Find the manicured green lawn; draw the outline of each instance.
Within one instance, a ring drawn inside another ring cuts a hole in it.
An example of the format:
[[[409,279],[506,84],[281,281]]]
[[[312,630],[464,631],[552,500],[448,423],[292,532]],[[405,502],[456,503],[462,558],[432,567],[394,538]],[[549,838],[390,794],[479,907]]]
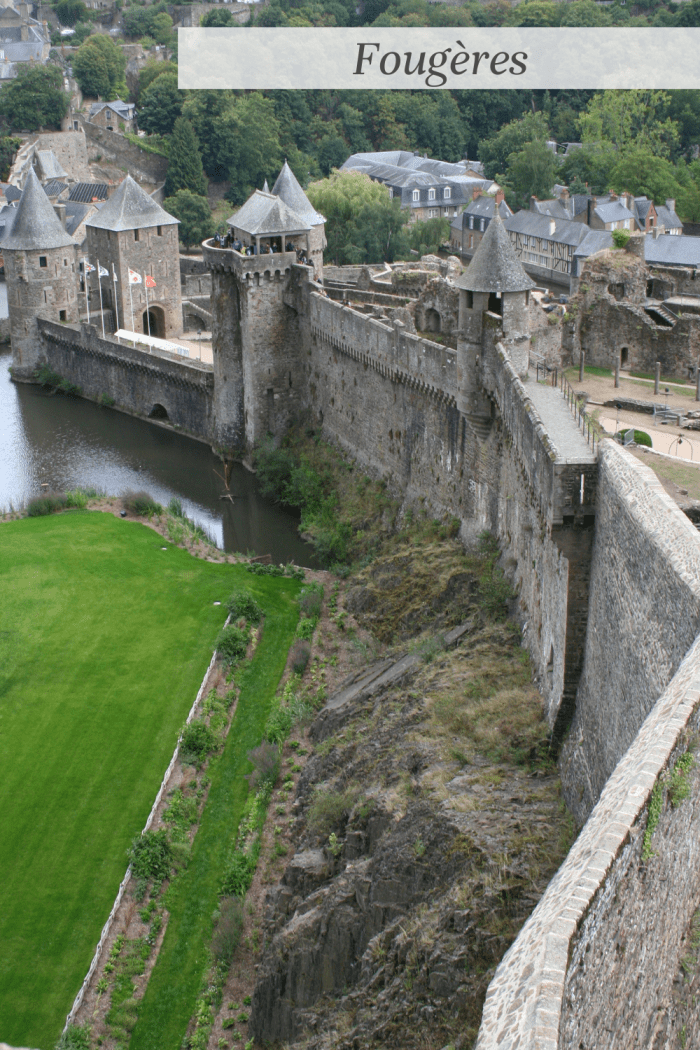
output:
[[[235,836],[248,791],[245,775],[252,767],[246,756],[248,751],[260,743],[266,718],[282,672],[298,619],[298,605],[292,600],[301,586],[295,581],[248,576],[250,587],[266,614],[263,637],[249,666],[235,677],[241,689],[235,715],[222,755],[214,759],[210,766],[211,786],[207,803],[194,843],[189,865],[172,886],[168,895],[170,920],[157,962],[151,976],[130,1043],[130,1050],[161,1050],[181,1047],[208,962],[207,953],[212,931],[212,914],[216,908],[219,888],[227,854]]]
[[[127,863],[126,848],[144,824],[184,720],[195,697],[226,614],[212,602],[226,599],[236,583],[249,583],[252,577],[237,567],[203,562],[172,546],[148,528],[99,513],[77,512],[0,524],[0,1004],[0,1041],[47,1050],[52,1048],[86,972]]]

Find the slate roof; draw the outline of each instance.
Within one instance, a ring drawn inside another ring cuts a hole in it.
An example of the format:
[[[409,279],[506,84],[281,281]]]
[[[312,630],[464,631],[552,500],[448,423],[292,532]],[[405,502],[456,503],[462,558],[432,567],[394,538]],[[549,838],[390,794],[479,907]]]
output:
[[[475,252],[466,272],[454,280],[455,286],[469,291],[486,292],[512,292],[528,290],[535,287],[535,282],[528,277],[516,255],[505,227],[497,211]]]
[[[473,189],[479,188],[488,193],[494,186],[493,181],[467,174],[466,162],[458,164],[418,157],[405,151],[386,151],[375,153],[355,153],[343,163],[341,170],[357,170],[391,187],[397,197],[400,193],[402,206],[421,208],[427,206],[438,206],[443,202],[449,206],[460,206],[471,200]],[[429,200],[428,192],[431,188],[436,190],[435,200]],[[413,192],[417,188],[419,192],[419,201],[413,201]],[[444,190],[448,185],[451,189],[450,197],[444,197]]]
[[[67,188],[67,184],[57,179],[53,179],[44,185],[44,190],[48,197],[57,197]]]
[[[68,233],[73,235],[89,211],[91,207],[87,204],[72,202],[68,201],[65,206],[66,208],[66,228]]]
[[[638,224],[643,228],[645,224],[648,213],[653,203],[645,196],[633,198],[637,214]]]
[[[560,219],[570,220],[572,215],[563,202],[558,199],[552,199],[543,201],[533,200],[533,210],[537,213]]]
[[[612,248],[612,232],[608,231],[590,230],[586,227],[584,228],[589,231],[577,247],[573,254],[574,259],[583,259],[602,250]]]
[[[634,219],[634,215],[620,200],[612,202],[604,203],[598,203],[594,210],[599,219],[605,223],[621,221],[629,219]]]
[[[651,234],[645,234],[645,259],[648,264],[671,265],[700,268],[700,237],[696,237],[684,235],[662,235],[656,238]]]
[[[14,219],[18,210],[8,205],[4,205],[0,210],[0,244],[2,244],[3,240],[10,230]]]
[[[41,62],[44,44],[40,42],[28,41],[20,41],[0,44],[0,48],[4,53],[5,57],[8,61],[13,63],[34,61]]]
[[[665,205],[658,205],[656,208],[658,225],[663,225],[667,231],[671,229],[683,229],[683,224],[674,210]]]
[[[179,224],[179,220],[168,213],[133,180],[128,174],[113,194],[86,224],[90,227],[105,229],[117,232],[127,230]]]
[[[102,202],[108,198],[108,185],[104,183],[99,183],[95,182],[85,183],[81,182],[75,184],[71,187],[68,199],[72,202],[87,203],[91,203],[95,197]]]
[[[22,197],[16,211],[11,231],[3,239],[3,249],[20,250],[38,250],[62,247],[75,244],[60,222],[34,171],[29,169]]]
[[[281,197],[256,190],[236,214],[228,220],[228,225],[251,236],[270,236],[308,232],[311,228],[302,218],[289,208]]]
[[[112,101],[93,103],[90,108],[89,115],[91,118],[107,107],[126,120],[133,119],[135,108],[134,104],[125,102],[120,99],[116,99]]]
[[[22,195],[22,191],[13,185],[9,185],[5,190],[5,197],[8,202],[16,201],[20,199]]]
[[[64,178],[68,177],[68,174],[63,168],[58,159],[52,150],[37,150],[35,154],[39,162],[43,178],[51,180]]]
[[[590,230],[586,224],[568,219],[552,219],[551,217],[527,210],[517,212],[505,221],[505,228],[509,231],[541,238],[562,244],[577,245],[581,243]],[[550,232],[551,222],[554,222],[554,231]]]
[[[452,220],[451,227],[456,230],[469,229],[468,219],[470,215],[479,218],[492,219],[495,207],[495,197],[481,194],[476,200],[472,200],[463,211]],[[499,206],[499,213],[502,220],[506,220],[513,214],[506,201],[502,200]]]
[[[311,226],[319,225],[325,223],[325,217],[316,211],[306,195],[285,159],[283,166],[272,190],[272,194],[278,196],[293,213]]]

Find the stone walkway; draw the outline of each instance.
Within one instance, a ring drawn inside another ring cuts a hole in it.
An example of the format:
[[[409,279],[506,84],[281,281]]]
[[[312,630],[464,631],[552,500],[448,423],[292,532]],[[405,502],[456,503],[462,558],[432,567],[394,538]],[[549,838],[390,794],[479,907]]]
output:
[[[567,463],[595,463],[596,457],[577,423],[566,399],[559,388],[536,382],[532,376],[525,386],[526,392],[531,399],[553,443],[557,448],[559,461]]]

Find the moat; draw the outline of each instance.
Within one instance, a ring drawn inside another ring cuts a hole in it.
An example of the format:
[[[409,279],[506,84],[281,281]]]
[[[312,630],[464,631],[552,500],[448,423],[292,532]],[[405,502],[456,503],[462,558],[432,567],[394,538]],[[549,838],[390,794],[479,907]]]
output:
[[[164,428],[93,404],[81,399],[49,394],[38,387],[12,383],[8,370],[12,358],[9,349],[0,352],[0,508],[17,507],[42,491],[42,483],[55,491],[87,486],[113,495],[144,489],[165,505],[174,496],[180,498],[186,513],[204,527],[217,545],[225,550],[271,554],[275,562],[291,560],[306,566],[316,565],[310,548],[298,537],[296,516],[261,498],[255,477],[240,466],[235,467],[230,487],[234,501],[220,499],[225,487],[216,472],[222,474],[222,465],[207,446]]]

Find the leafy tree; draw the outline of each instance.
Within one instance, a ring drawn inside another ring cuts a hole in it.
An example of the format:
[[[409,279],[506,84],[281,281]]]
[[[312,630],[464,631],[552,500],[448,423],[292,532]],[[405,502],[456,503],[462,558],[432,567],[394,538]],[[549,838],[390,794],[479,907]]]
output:
[[[213,9],[201,17],[200,22],[200,27],[228,27],[236,24],[233,18],[231,11],[227,9],[220,9],[222,10]]]
[[[206,199],[186,189],[181,189],[173,196],[167,197],[162,204],[165,210],[180,220],[179,233],[180,241],[187,247],[197,245],[213,235],[213,226],[211,210]]]
[[[337,135],[333,136],[329,135],[322,139],[318,147],[318,161],[320,169],[323,175],[328,175],[333,168],[339,168],[348,157],[348,148],[346,142],[342,137]]]
[[[352,263],[372,263],[394,260],[408,253],[408,240],[405,229],[409,216],[401,210],[399,200],[389,198],[388,188],[357,171],[333,172],[329,178],[309,185],[307,194],[314,207],[326,217],[326,231],[329,255],[337,264]]]
[[[625,91],[607,90],[594,96],[579,119],[582,143],[592,144],[608,143],[620,154],[632,148],[643,148],[658,156],[668,157],[671,149],[678,140],[678,129],[674,121],[665,116],[671,97],[663,91],[634,89]]]
[[[484,162],[486,175],[492,179],[497,171],[506,171],[509,157],[524,149],[528,143],[535,141],[544,143],[548,139],[549,133],[545,116],[541,113],[526,113],[521,119],[510,122],[481,143],[479,150],[479,157]]]
[[[681,5],[675,23],[678,26],[682,26],[695,27],[700,26],[700,0],[690,0],[690,2]]]
[[[678,182],[674,165],[666,159],[656,156],[649,150],[638,148],[624,153],[611,173],[610,182],[611,187],[619,192],[626,190],[637,196],[645,195],[659,204],[670,198],[677,198],[681,193],[681,188]]]
[[[171,17],[167,12],[163,11],[154,16],[151,23],[150,30],[151,34],[157,43],[163,45],[169,45],[173,36],[173,21]]]
[[[54,9],[57,17],[62,25],[72,27],[78,22],[86,21],[89,17],[88,10],[83,0],[58,0]]]
[[[450,231],[450,225],[448,220],[444,218],[433,218],[423,222],[417,222],[411,225],[408,230],[410,247],[421,255],[436,253],[441,246],[449,239]]]
[[[72,46],[81,46],[85,41],[94,31],[94,25],[90,22],[81,22],[76,25],[74,34],[71,40]]]
[[[174,123],[169,152],[170,157],[165,186],[165,196],[172,197],[182,188],[202,196],[206,194],[207,185],[196,135],[189,121],[183,117],[178,117]]]
[[[139,127],[148,133],[155,133],[167,135],[172,132],[177,119],[181,114],[183,102],[182,95],[177,86],[177,76],[171,73],[167,73],[157,77],[143,93],[139,113]]]
[[[508,178],[517,194],[524,200],[533,195],[541,199],[549,198],[560,168],[558,160],[542,140],[533,140],[525,145],[522,150],[509,156],[508,161]]]
[[[170,61],[162,62],[151,58],[140,71],[138,79],[138,85],[134,101],[138,102],[140,97],[151,84],[160,76],[167,73],[173,74],[177,77],[177,67],[176,63]]]
[[[516,26],[547,27],[559,26],[562,13],[561,9],[563,5],[552,0],[525,0],[513,8],[510,16],[507,20],[507,24]]]
[[[588,144],[572,152],[563,162],[560,174],[560,181],[571,183],[572,180],[587,184],[591,193],[597,194],[607,192],[611,174],[618,160],[618,155],[611,144],[603,142],[598,144]]]
[[[73,60],[73,70],[82,92],[89,97],[100,96],[114,98],[118,96],[126,95],[127,90],[124,78],[126,63],[126,58],[121,48],[107,36],[102,34],[93,34],[78,49]]]
[[[20,147],[22,139],[12,136],[0,136],[0,181],[6,181],[16,152]]]
[[[572,0],[574,1],[565,5],[560,22],[560,26],[577,27],[600,27],[612,25],[613,20],[612,16],[605,8],[601,8],[594,0]]]
[[[675,90],[668,92],[670,99],[666,114],[676,125],[678,132],[678,149],[685,153],[689,153],[692,147],[700,142],[700,90]]]
[[[44,66],[24,65],[19,66],[16,78],[7,82],[0,91],[0,114],[12,130],[21,130],[34,131],[42,127],[59,127],[68,109],[68,97],[63,91],[63,78],[61,69],[52,63]]]

